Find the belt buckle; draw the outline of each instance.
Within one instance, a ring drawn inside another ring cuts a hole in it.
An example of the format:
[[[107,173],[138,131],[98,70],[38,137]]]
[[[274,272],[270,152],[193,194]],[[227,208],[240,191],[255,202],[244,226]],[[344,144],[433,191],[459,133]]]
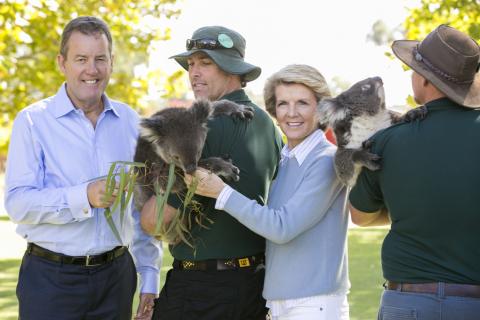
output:
[[[244,258],[238,259],[238,263],[240,268],[247,267],[249,267],[251,265],[248,257]]]
[[[180,263],[182,264],[182,268],[185,270],[191,270],[195,267],[195,263],[193,261],[185,260],[184,260]]]
[[[97,263],[95,264],[91,263],[91,260],[93,257],[89,255],[87,255],[86,258],[85,266],[89,267],[98,266],[102,264]]]

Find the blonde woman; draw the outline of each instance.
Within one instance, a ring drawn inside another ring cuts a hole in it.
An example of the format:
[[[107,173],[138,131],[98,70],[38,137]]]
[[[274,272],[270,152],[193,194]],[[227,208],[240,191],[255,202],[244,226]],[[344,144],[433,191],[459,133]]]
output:
[[[343,209],[346,193],[345,189],[336,176],[333,165],[333,160],[336,147],[327,140],[316,119],[316,108],[319,101],[330,94],[325,78],[314,68],[306,65],[289,65],[271,76],[266,82],[264,96],[267,111],[276,119],[288,142],[283,149],[278,175],[272,185],[267,206],[262,206],[229,187],[216,175],[200,170],[195,173],[201,179],[196,193],[216,199],[216,208],[227,212],[248,228],[267,239],[266,256],[266,272],[263,294],[272,319],[284,320],[333,319],[349,319],[347,296],[349,286],[347,264],[346,238],[348,215]],[[187,177],[187,182],[191,181],[191,177]]]

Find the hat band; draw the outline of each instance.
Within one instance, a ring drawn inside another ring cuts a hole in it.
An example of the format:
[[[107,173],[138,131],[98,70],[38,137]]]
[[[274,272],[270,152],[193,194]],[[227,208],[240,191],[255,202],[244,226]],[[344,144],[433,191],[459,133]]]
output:
[[[418,44],[417,47],[414,47],[413,52],[416,61],[422,62],[432,71],[443,78],[451,82],[459,84],[468,84],[472,83],[474,79],[468,80],[461,80],[453,76],[452,76],[441,70],[435,66],[427,59],[418,52]]]

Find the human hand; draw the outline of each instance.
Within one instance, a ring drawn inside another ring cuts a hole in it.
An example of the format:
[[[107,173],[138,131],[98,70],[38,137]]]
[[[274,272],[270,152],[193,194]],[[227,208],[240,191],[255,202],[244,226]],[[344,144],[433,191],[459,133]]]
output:
[[[195,171],[194,175],[198,180],[198,184],[195,193],[206,197],[214,198],[218,198],[218,196],[222,190],[226,185],[221,179],[220,177],[213,173],[201,168],[200,168]],[[184,180],[187,185],[191,184],[193,180],[193,176],[186,174]]]
[[[118,191],[119,190],[115,189],[109,201],[105,201],[106,193],[106,180],[100,180],[94,181],[88,184],[87,189],[87,194],[88,200],[92,208],[106,208],[111,206],[115,200]]]
[[[134,318],[134,320],[149,320],[152,318],[154,307],[154,301],[156,297],[156,295],[151,293],[141,293],[140,296],[139,303],[136,314]]]

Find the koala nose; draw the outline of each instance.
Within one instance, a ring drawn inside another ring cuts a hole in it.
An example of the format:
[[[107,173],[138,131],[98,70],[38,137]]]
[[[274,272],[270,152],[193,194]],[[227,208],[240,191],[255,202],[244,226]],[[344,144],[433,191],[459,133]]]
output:
[[[382,78],[377,76],[378,77],[373,77],[373,79],[374,81],[379,83],[380,85],[384,85],[383,84]]]
[[[196,171],[197,167],[196,164],[190,164],[185,167],[185,172],[188,174],[192,174]]]

